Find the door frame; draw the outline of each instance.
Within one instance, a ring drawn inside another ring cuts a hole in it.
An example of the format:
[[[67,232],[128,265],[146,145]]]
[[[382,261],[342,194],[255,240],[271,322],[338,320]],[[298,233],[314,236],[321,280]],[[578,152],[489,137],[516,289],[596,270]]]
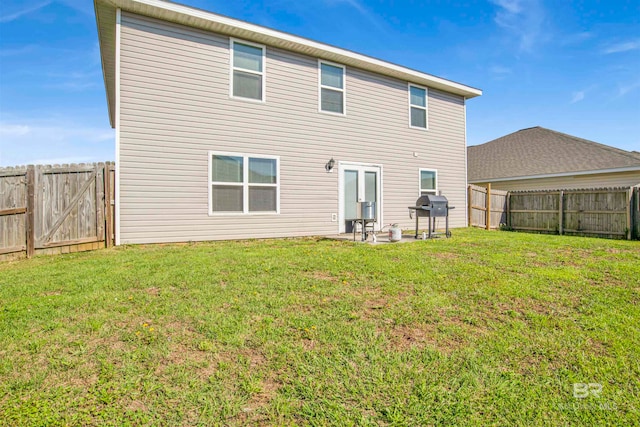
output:
[[[338,161],[338,233],[345,233],[344,214],[345,216],[344,195],[344,171],[345,169],[366,167],[378,169],[378,196],[377,209],[379,214],[378,219],[374,226],[378,231],[382,228],[382,224],[384,224],[383,217],[383,165],[381,164],[347,161]]]

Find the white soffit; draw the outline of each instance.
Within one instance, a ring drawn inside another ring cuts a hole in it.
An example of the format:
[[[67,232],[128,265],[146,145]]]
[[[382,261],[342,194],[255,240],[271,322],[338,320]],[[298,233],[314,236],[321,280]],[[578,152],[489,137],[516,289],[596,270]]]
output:
[[[335,62],[404,80],[470,98],[482,95],[481,90],[384,61],[332,46],[286,33],[179,4],[160,0],[97,0],[97,3],[106,3],[116,8],[159,19],[255,42]]]

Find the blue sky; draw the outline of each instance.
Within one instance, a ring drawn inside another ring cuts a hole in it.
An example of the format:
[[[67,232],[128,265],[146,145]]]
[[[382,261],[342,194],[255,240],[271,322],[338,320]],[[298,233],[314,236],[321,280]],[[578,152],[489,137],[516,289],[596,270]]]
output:
[[[336,0],[182,0],[186,4],[342,47],[482,89],[484,96],[468,101],[468,145],[480,144],[520,129],[538,125],[628,150],[640,150],[640,0],[581,1],[545,0],[428,1]],[[109,125],[92,0],[0,0],[0,165],[101,161],[114,159],[114,132]]]

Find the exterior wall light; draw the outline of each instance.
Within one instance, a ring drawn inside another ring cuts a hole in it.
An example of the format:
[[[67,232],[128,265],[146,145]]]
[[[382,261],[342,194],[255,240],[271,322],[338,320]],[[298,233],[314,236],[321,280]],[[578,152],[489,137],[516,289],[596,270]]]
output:
[[[335,161],[332,157],[325,165],[325,168],[327,172],[332,172],[335,165]]]

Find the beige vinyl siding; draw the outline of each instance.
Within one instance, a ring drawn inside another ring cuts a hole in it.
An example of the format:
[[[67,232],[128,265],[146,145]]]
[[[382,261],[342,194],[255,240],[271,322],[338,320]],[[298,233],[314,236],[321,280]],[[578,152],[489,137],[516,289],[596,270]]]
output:
[[[419,168],[437,169],[439,188],[456,208],[451,215],[451,226],[465,226],[465,143],[464,98],[429,88],[428,111],[429,131],[410,129],[407,99],[407,82],[346,67],[346,117],[318,113],[318,59],[266,46],[266,104],[229,98],[229,39],[223,36],[123,12],[121,36],[120,151],[120,243],[136,243],[336,234],[339,223],[331,221],[331,214],[338,214],[338,166],[332,174],[325,171],[324,164],[332,157],[338,162],[358,162],[382,165],[384,224],[399,222],[403,228],[413,228],[407,209],[419,195]],[[280,214],[208,216],[208,151],[215,151],[280,156]]]
[[[605,187],[627,187],[640,185],[640,171],[624,172],[568,176],[506,181],[492,182],[492,188],[502,190],[512,191],[529,190],[570,189],[604,188]],[[486,186],[486,183],[476,185]]]

